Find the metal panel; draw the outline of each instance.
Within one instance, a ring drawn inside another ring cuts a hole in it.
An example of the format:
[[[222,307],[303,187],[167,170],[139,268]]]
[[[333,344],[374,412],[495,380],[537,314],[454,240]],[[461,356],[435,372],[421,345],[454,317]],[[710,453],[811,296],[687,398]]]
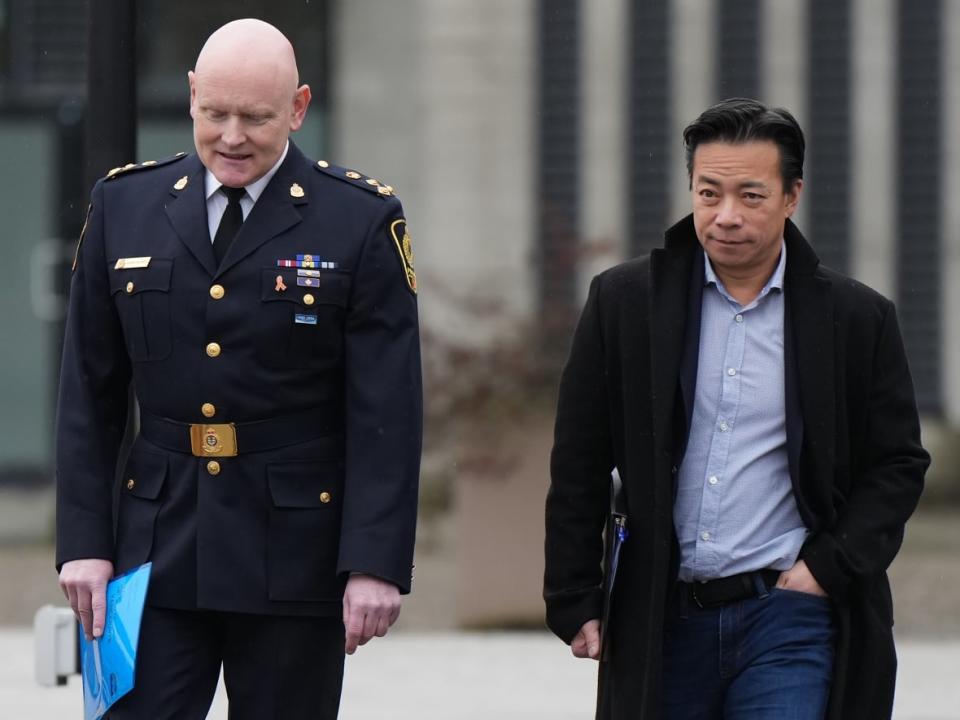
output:
[[[669,49],[668,45],[670,13],[668,0],[633,0],[630,17],[632,46],[629,72],[630,94],[630,173],[629,202],[630,252],[635,255],[645,253],[662,244],[663,232],[670,222],[669,214],[670,204],[669,142],[680,142],[670,134]]]
[[[718,33],[720,40],[717,44],[718,54],[718,68],[717,87],[718,99],[733,97],[756,98],[760,91],[760,7],[759,0],[720,0],[718,17]]]
[[[809,236],[823,264],[846,273],[849,267],[851,224],[850,166],[851,162],[851,90],[850,86],[851,64],[851,0],[810,0],[807,37],[809,51],[807,153],[809,164],[807,195],[810,210],[809,221]]]
[[[898,10],[899,45],[897,110],[900,119],[897,142],[897,221],[899,233],[898,262],[898,307],[903,335],[910,361],[919,407],[924,414],[940,415],[942,411],[940,272],[941,190],[941,58],[940,25],[942,10],[939,0],[900,0]]]
[[[558,351],[566,347],[575,314],[579,211],[580,95],[580,71],[581,29],[579,0],[541,0],[538,4],[539,108],[538,115],[538,163],[537,192],[539,216],[539,315],[548,351]]]

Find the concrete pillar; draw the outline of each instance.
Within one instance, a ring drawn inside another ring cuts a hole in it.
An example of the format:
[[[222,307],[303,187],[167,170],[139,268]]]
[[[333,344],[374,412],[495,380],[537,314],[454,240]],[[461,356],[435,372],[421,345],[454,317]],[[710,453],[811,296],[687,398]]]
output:
[[[943,273],[942,288],[945,325],[943,329],[943,354],[944,406],[947,423],[960,429],[960,321],[957,317],[957,310],[960,306],[960,203],[955,202],[960,193],[960,72],[960,2],[944,2],[943,7],[944,56],[943,85],[943,107],[945,115],[942,125],[944,134],[942,155],[944,188],[942,195],[943,209],[942,241]]]
[[[582,62],[582,128],[581,221],[580,236],[583,242],[579,267],[580,301],[585,298],[589,283],[593,276],[624,258],[628,244],[627,235],[626,185],[628,181],[626,120],[628,113],[627,102],[628,94],[626,65],[629,49],[627,6],[626,0],[610,0],[599,3],[584,2],[581,6],[584,24]]]
[[[401,4],[384,0],[340,0],[334,18],[334,87],[332,113],[337,163],[351,163],[393,185],[404,202],[414,243],[423,325],[457,342],[481,345],[531,319],[533,278],[529,261],[533,239],[532,166],[534,154],[531,115],[535,95],[533,86],[532,1],[413,0]]]
[[[807,63],[806,44],[807,22],[807,3],[794,0],[764,0],[762,5],[761,56],[764,70],[761,80],[761,101],[772,107],[784,107],[794,115],[802,128],[809,129],[807,107]],[[807,227],[808,206],[802,199],[793,220],[803,232]],[[805,176],[809,175],[809,163],[805,163]]]
[[[716,76],[715,72],[717,13],[716,0],[674,0],[672,7],[671,30],[671,69],[672,117],[669,136],[671,184],[671,221],[678,220],[691,212],[692,208],[682,137],[682,130],[705,109],[719,99],[715,96]]]
[[[851,274],[890,298],[894,295],[895,287],[893,268],[896,256],[895,116],[896,56],[895,0],[854,0],[852,24],[853,32],[853,104],[852,161],[853,242],[851,257]]]

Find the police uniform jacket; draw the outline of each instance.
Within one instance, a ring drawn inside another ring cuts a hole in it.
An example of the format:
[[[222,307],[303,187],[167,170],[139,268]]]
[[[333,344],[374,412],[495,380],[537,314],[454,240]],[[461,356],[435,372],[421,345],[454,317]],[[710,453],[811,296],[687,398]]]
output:
[[[111,559],[118,574],[147,561],[154,563],[148,601],[155,606],[277,614],[340,615],[344,580],[350,572],[370,573],[410,591],[421,439],[422,401],[415,278],[402,207],[390,188],[354,172],[307,160],[291,142],[286,158],[258,199],[218,267],[208,230],[203,167],[196,154],[124,169],[96,183],[73,273],[62,365],[57,424],[57,564],[82,557]],[[115,528],[110,510],[131,381],[139,405],[140,429],[122,472]]]
[[[664,248],[606,271],[593,280],[561,382],[546,515],[546,570],[544,590],[549,627],[569,643],[586,621],[601,616],[601,532],[608,509],[611,468],[617,467],[623,480],[630,534],[623,546],[610,609],[608,662],[601,663],[597,717],[607,720],[652,720],[660,717],[664,620],[676,598],[678,550],[673,524],[676,475],[688,434],[695,390],[704,258],[690,215],[668,231]],[[809,534],[800,554],[835,605],[838,628],[829,720],[874,720],[891,716],[896,663],[892,634],[892,605],[886,570],[899,548],[905,523],[917,504],[929,458],[921,446],[913,389],[893,304],[869,288],[824,267],[794,224],[788,220],[784,232],[788,260],[785,277],[785,405],[788,460],[795,499]]]

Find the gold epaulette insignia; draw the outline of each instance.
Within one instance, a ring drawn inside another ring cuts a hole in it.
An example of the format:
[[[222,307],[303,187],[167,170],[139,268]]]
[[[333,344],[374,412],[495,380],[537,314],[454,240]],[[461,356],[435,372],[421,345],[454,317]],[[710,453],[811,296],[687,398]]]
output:
[[[105,179],[112,180],[129,172],[162,166],[179,160],[187,156],[185,152],[181,152],[164,160],[150,160],[140,163],[131,163],[113,168],[106,173]]]
[[[394,188],[372,177],[364,175],[356,171],[334,165],[325,160],[319,160],[315,166],[318,170],[352,185],[383,197],[392,197],[394,193]]]

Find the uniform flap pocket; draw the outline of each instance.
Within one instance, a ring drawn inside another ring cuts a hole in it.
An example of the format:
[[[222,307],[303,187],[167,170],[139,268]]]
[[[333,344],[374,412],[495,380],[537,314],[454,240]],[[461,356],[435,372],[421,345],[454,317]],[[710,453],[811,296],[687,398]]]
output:
[[[116,260],[107,262],[111,294],[122,292],[132,295],[149,291],[169,291],[172,272],[173,259],[165,259],[151,258],[147,267],[126,268],[116,269]]]
[[[267,466],[268,484],[274,506],[284,508],[314,508],[339,506],[342,489],[342,468],[340,462],[305,462],[276,464]]]
[[[347,304],[350,288],[350,272],[335,269],[311,270],[316,276],[299,276],[296,268],[266,268],[261,270],[261,300],[265,302],[282,301],[294,303],[306,307],[316,304],[334,305],[345,308]]]
[[[139,450],[128,461],[126,471],[122,481],[122,492],[143,499],[154,500],[158,498],[163,486],[167,474],[168,460],[166,455],[157,453]]]

